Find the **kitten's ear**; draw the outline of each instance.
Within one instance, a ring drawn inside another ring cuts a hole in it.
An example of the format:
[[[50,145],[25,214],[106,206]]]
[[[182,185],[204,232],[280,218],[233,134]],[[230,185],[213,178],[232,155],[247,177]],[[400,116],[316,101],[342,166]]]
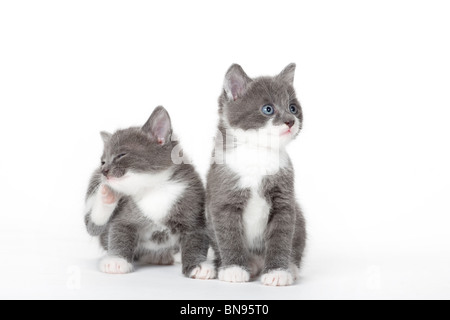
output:
[[[287,82],[292,85],[293,85],[294,81],[296,66],[296,64],[294,63],[290,63],[278,76],[279,78]]]
[[[228,71],[225,77],[224,85],[224,89],[229,99],[235,101],[239,98],[242,97],[246,90],[248,85],[252,80],[244,71],[241,66],[237,64],[233,64]]]
[[[105,144],[109,143],[110,140],[112,136],[113,135],[107,132],[103,131],[101,132],[100,133],[101,137],[104,143]]]
[[[151,139],[161,145],[163,145],[169,142],[171,138],[172,133],[172,129],[171,120],[169,115],[165,108],[159,105],[154,111],[147,122],[142,128],[143,131],[150,135]]]

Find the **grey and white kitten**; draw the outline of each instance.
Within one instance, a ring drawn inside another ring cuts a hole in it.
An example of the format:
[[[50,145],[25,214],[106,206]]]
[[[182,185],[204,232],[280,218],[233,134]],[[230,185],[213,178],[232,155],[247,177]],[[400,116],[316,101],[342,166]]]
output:
[[[104,151],[101,161],[101,165],[93,174],[86,197],[86,211],[85,222],[90,235],[99,236],[101,245],[107,251],[107,255],[100,263],[100,270],[105,273],[122,274],[133,271],[133,263],[169,265],[175,261],[173,255],[181,249],[183,274],[191,278],[208,279],[215,277],[215,267],[205,262],[209,245],[206,230],[204,209],[205,193],[202,181],[192,165],[188,164],[175,165],[171,158],[173,149],[181,152],[178,142],[173,140],[170,116],[164,108],[158,106],[144,126],[120,130],[113,134],[101,132],[104,143]]]
[[[216,265],[219,269],[218,279],[229,282],[246,282],[262,273],[262,283],[271,286],[284,286],[293,284],[298,275],[306,240],[305,221],[296,199],[294,188],[294,169],[286,150],[286,145],[298,136],[302,126],[302,111],[293,86],[295,70],[295,64],[290,64],[277,76],[251,79],[239,65],[233,65],[226,74],[223,92],[219,99],[219,110],[220,120],[213,159],[207,180],[206,210],[208,223],[216,257]]]

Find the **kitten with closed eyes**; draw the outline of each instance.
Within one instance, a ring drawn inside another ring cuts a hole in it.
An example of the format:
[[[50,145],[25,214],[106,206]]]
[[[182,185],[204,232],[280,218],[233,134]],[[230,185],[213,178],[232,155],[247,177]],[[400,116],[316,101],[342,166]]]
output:
[[[210,279],[215,277],[215,267],[206,262],[209,244],[206,230],[204,209],[205,195],[204,187],[198,174],[191,164],[175,164],[172,160],[172,150],[176,148],[181,151],[179,144],[173,137],[170,116],[164,108],[158,106],[144,126],[120,130],[113,134],[102,132],[104,150],[100,166],[93,174],[86,197],[85,221],[88,233],[93,236],[98,236],[102,247],[106,250],[107,255],[100,263],[100,270],[105,273],[118,274],[133,272],[133,264],[151,264],[168,265],[174,262],[174,254],[181,249],[183,274],[189,277],[199,279]]]
[[[298,275],[306,240],[305,221],[294,192],[294,169],[286,150],[287,144],[296,138],[301,129],[303,120],[302,111],[293,86],[295,70],[295,64],[291,64],[275,77],[250,78],[239,65],[233,65],[227,72],[224,83],[223,92],[219,99],[219,110],[220,120],[213,159],[207,179],[206,209],[210,235],[215,253],[219,280],[230,282],[246,282],[262,273],[261,282],[269,286],[284,286],[293,284]]]

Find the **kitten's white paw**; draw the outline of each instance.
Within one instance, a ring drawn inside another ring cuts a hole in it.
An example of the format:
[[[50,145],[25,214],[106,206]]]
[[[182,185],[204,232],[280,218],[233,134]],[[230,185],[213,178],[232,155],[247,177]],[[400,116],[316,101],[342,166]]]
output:
[[[109,274],[125,274],[129,273],[133,271],[133,265],[128,262],[124,259],[120,257],[114,256],[106,256],[100,263],[100,268],[101,272]]]
[[[108,186],[104,185],[103,185],[100,187],[100,191],[101,197],[103,204],[108,205],[112,205],[116,203],[117,202],[117,198],[114,192]]]
[[[288,271],[284,270],[275,270],[263,275],[261,280],[264,285],[269,286],[288,286],[293,284],[294,282],[294,278],[292,274]]]
[[[197,267],[193,269],[190,275],[190,278],[202,280],[208,280],[213,279],[216,277],[216,273],[215,268],[213,264],[207,262],[203,262]]]
[[[232,266],[225,269],[220,270],[219,273],[219,280],[227,282],[239,283],[248,282],[250,279],[250,273],[244,269],[238,266]]]

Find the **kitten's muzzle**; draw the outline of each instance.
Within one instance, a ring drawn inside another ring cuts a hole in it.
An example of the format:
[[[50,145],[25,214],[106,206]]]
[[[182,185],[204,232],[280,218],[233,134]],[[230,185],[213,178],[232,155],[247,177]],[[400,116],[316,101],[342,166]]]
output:
[[[103,169],[102,171],[103,177],[104,175],[107,179],[110,172],[110,169]]]
[[[289,121],[285,121],[285,124],[290,128],[292,128],[294,126],[295,122],[295,120],[287,120]]]

